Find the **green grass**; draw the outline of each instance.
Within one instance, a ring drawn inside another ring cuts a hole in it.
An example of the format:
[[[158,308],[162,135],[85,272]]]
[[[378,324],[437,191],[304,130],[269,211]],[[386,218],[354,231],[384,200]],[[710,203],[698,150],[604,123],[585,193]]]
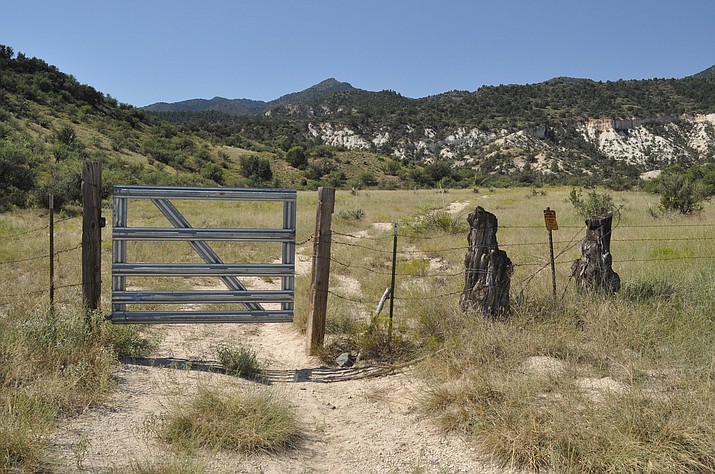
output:
[[[273,391],[261,389],[226,394],[200,386],[198,392],[188,403],[176,408],[175,413],[166,415],[159,429],[160,437],[181,451],[191,451],[198,449],[220,449],[243,452],[269,452],[273,453],[297,447],[302,437],[299,421],[291,408]]]

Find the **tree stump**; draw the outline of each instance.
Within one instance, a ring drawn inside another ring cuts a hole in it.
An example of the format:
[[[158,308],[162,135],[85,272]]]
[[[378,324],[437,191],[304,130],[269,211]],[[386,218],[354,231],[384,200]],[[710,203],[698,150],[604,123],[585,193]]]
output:
[[[585,220],[587,227],[586,235],[580,245],[581,257],[572,263],[571,274],[576,280],[578,288],[584,291],[592,291],[612,294],[619,291],[621,284],[620,277],[612,268],[612,256],[610,250],[610,245],[613,213],[608,213],[601,215],[594,215]]]
[[[465,257],[465,288],[460,297],[460,305],[463,310],[479,309],[485,317],[495,317],[509,313],[509,299],[510,281],[513,270],[513,266],[505,251],[499,250],[496,235],[498,226],[496,216],[486,211],[480,205],[467,217],[470,228],[468,236],[469,249]]]

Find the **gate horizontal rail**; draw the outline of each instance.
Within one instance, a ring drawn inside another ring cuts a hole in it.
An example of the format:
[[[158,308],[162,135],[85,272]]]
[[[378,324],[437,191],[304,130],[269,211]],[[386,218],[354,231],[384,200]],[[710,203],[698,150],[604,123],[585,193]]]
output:
[[[297,195],[296,190],[176,187],[115,186],[112,240],[112,323],[217,323],[236,322],[243,323],[292,321],[294,304],[295,242],[296,230],[296,205]],[[193,228],[185,216],[172,204],[171,199],[192,200],[264,201],[283,202],[282,228]],[[186,241],[205,263],[183,263],[127,262],[127,241],[147,242],[160,241]],[[281,263],[225,263],[208,243],[210,241],[281,243]],[[218,277],[227,290],[167,290],[127,289],[127,277],[151,277],[153,283],[158,278],[195,277]],[[131,227],[127,225],[129,199],[150,199],[172,227]],[[126,307],[146,304],[169,305],[240,304],[247,309],[205,310],[201,308],[178,310],[143,310]],[[237,277],[280,277],[281,289],[257,290],[247,288]],[[280,305],[280,309],[265,309],[262,304]]]
[[[162,241],[167,240],[190,241],[214,241],[275,242],[290,242],[294,240],[294,232],[287,230],[245,229],[198,229],[190,228],[186,229],[146,228],[122,228],[114,229],[112,235],[114,240],[149,240]]]
[[[112,323],[137,324],[158,323],[162,324],[177,323],[266,323],[291,321],[293,314],[293,310],[278,310],[274,311],[266,310],[261,311],[250,310],[246,311],[132,311],[120,311],[113,314]]]
[[[189,277],[196,276],[283,276],[294,275],[294,265],[272,264],[170,264],[148,263],[118,263],[113,266],[113,274],[117,276],[185,276]]]
[[[228,200],[251,201],[291,201],[295,202],[297,194],[294,190],[227,188],[174,187],[160,186],[156,187],[138,186],[114,186],[114,196],[118,196],[139,199],[155,199],[159,198],[166,199],[199,200]]]
[[[269,303],[273,302],[288,303],[293,301],[293,292],[277,290],[273,291],[202,291],[182,290],[180,291],[156,291],[152,292],[138,291],[115,291],[112,295],[112,300],[118,303],[142,303],[165,304],[185,304],[251,302],[260,302]]]

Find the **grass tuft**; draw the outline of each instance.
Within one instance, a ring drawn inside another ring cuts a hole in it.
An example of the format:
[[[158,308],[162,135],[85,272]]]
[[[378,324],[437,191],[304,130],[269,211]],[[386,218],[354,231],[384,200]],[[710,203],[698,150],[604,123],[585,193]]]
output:
[[[160,437],[179,449],[191,451],[198,448],[221,449],[244,452],[275,452],[295,448],[301,439],[301,432],[296,415],[283,399],[268,390],[260,390],[223,394],[201,386],[197,394],[186,407],[182,407],[179,413],[166,416],[160,430]]]
[[[236,348],[232,348],[224,345],[219,345],[217,349],[217,355],[220,363],[230,372],[237,376],[252,379],[260,377],[265,371],[265,366],[259,361],[255,351],[245,346],[240,346]]]

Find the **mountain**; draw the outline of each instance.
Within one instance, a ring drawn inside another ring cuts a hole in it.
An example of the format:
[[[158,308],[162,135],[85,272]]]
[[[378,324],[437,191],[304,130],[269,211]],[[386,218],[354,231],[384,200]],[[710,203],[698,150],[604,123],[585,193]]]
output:
[[[105,192],[116,184],[264,186],[312,189],[321,185],[336,187],[369,187],[492,186],[553,184],[602,185],[619,188],[637,185],[640,174],[679,164],[687,167],[715,161],[715,78],[699,75],[683,78],[599,82],[587,79],[559,77],[538,84],[485,86],[475,91],[451,91],[419,99],[407,98],[393,91],[369,92],[331,78],[307,89],[268,102],[220,98],[191,100],[175,104],[153,104],[158,113],[122,104],[43,61],[0,46],[0,212],[12,206],[43,205],[52,192],[58,205],[78,199],[79,162],[92,159],[103,163]]]
[[[150,112],[203,112],[212,111],[240,117],[260,115],[275,107],[296,105],[309,101],[317,100],[330,95],[346,91],[355,90],[349,83],[340,82],[333,78],[329,78],[311,87],[299,92],[287,94],[275,100],[268,102],[245,99],[229,99],[217,97],[210,100],[202,99],[194,99],[173,103],[159,102],[142,108]]]
[[[262,112],[253,116],[235,117],[189,113],[166,113],[161,117],[184,125],[202,123],[204,129],[235,143],[259,142],[279,149],[299,145],[309,148],[316,145],[388,156],[404,164],[446,162],[475,171],[477,175],[501,182],[592,182],[619,186],[637,181],[639,175],[677,163],[689,165],[715,159],[715,80],[707,74],[712,68],[694,76],[678,79],[625,80],[601,82],[583,78],[557,77],[538,84],[485,86],[475,91],[452,91],[419,99],[406,98],[393,91],[369,92],[331,79],[306,90],[268,103]]]
[[[160,102],[145,107],[142,109],[152,112],[199,112],[211,110],[238,116],[249,116],[258,114],[266,107],[266,102],[247,99],[228,99],[220,97],[215,97],[212,99],[194,99],[172,103]]]
[[[690,77],[699,78],[715,78],[715,65],[712,66]]]

